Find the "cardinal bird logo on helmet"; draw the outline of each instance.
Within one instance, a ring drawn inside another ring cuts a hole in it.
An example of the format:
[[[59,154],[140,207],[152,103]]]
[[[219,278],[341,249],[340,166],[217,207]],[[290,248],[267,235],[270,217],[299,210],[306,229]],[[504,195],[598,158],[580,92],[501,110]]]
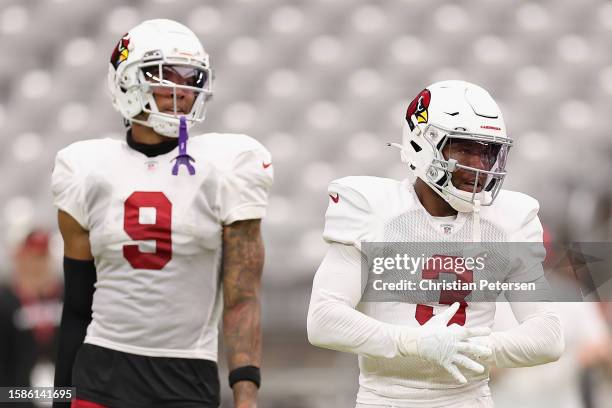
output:
[[[428,123],[428,108],[430,103],[431,97],[431,92],[427,89],[423,89],[410,104],[407,110],[406,119],[411,130],[413,130],[415,125],[412,120],[412,115],[416,116],[417,123]]]
[[[123,36],[114,50],[111,57],[111,64],[116,68],[124,61],[129,57],[129,51],[128,47],[130,42],[130,38],[129,33]]]

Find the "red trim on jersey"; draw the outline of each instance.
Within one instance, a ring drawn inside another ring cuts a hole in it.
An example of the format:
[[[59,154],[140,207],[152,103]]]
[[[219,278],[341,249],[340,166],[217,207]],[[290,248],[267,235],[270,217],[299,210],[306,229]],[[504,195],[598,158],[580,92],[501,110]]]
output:
[[[77,399],[73,400],[71,404],[71,408],[110,408],[108,407],[100,404],[77,398]]]

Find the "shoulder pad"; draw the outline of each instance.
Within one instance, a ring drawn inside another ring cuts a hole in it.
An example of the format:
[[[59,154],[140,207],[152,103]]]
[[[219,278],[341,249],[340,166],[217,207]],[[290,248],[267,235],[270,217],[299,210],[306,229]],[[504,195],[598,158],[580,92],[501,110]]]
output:
[[[271,156],[267,149],[258,141],[248,135],[227,133],[206,133],[189,139],[188,151],[194,152],[194,157],[202,156],[213,162],[218,167],[224,169],[231,167],[236,159],[240,156],[249,152],[256,152],[258,156],[262,157],[265,163],[271,162]]]
[[[510,241],[525,241],[542,240],[542,228],[538,217],[539,203],[535,198],[523,193],[507,190],[501,190],[493,205],[486,209],[486,215],[490,222],[498,225],[506,231],[507,231]]]
[[[398,202],[397,197],[401,183],[395,180],[377,177],[361,176],[351,176],[332,181],[328,187],[329,203],[325,218],[325,226],[323,236],[327,242],[336,242],[359,247],[361,241],[365,241],[375,234],[377,222],[381,217],[392,213],[393,203]]]
[[[113,149],[121,147],[122,141],[120,140],[109,138],[105,138],[101,139],[94,139],[78,141],[71,144],[62,149],[57,153],[57,157],[70,162],[77,166],[81,164],[85,166],[104,161],[107,156],[115,157],[115,153]]]

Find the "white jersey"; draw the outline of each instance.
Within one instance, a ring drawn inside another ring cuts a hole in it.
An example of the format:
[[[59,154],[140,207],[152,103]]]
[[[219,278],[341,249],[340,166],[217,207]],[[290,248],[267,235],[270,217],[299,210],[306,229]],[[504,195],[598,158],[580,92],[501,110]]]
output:
[[[332,182],[328,189],[330,201],[326,216],[324,239],[330,243],[339,243],[361,248],[363,242],[471,242],[473,237],[473,213],[459,213],[455,219],[441,222],[433,218],[421,204],[410,182],[372,177],[347,177]],[[363,404],[397,403],[397,401],[422,401],[448,403],[449,389],[461,389],[463,394],[485,392],[489,372],[478,374],[463,369],[469,384],[460,386],[447,371],[433,363],[414,357],[375,358],[359,355],[360,387],[356,402]],[[480,214],[481,242],[542,242],[542,228],[537,215],[539,206],[536,200],[524,194],[502,190],[492,206],[482,207]],[[449,306],[429,302],[423,305],[395,302],[370,302],[360,301],[355,308],[366,315],[379,321],[396,325],[418,327],[425,313],[438,313]],[[464,325],[468,327],[492,326],[495,313],[495,303],[476,302],[470,303],[468,298]],[[526,275],[524,266],[519,265],[509,273],[518,275],[517,279],[533,281],[542,276],[542,266],[538,261]]]
[[[151,158],[129,147],[124,140],[100,139],[77,142],[60,151],[57,155],[52,181],[54,203],[59,209],[68,213],[88,232],[97,273],[92,310],[92,321],[88,328],[85,343],[140,355],[217,360],[218,323],[222,308],[220,269],[223,226],[239,220],[262,218],[265,213],[268,195],[273,179],[270,154],[261,144],[246,135],[211,133],[189,138],[188,152],[194,159],[195,174],[190,176],[183,165],[176,176],[171,175],[178,149]]]

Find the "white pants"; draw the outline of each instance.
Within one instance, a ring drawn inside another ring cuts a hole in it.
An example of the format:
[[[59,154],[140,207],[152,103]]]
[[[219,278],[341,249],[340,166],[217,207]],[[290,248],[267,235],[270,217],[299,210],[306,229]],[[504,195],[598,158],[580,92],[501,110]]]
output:
[[[494,404],[492,398],[489,396],[482,396],[484,397],[479,397],[472,400],[465,401],[459,404],[453,404],[434,407],[436,408],[494,408]],[[361,404],[357,403],[355,408],[395,408],[400,407],[397,405],[377,405]]]

